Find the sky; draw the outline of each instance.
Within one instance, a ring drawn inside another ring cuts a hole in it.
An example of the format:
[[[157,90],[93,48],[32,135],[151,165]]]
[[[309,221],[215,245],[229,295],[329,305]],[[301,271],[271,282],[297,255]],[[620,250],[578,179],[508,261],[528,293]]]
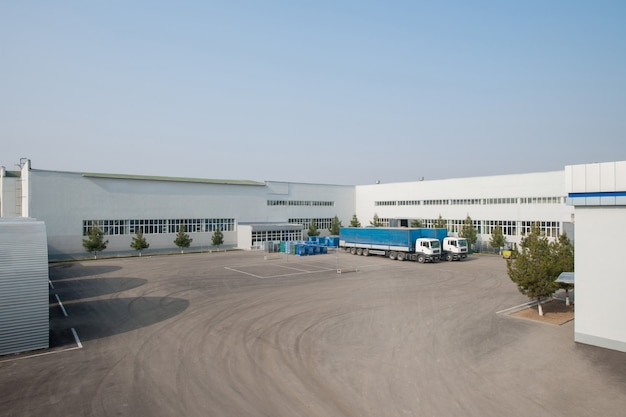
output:
[[[626,2],[601,0],[451,1],[167,1],[23,1],[0,2],[0,164],[13,171],[21,158],[30,158],[33,169],[200,178],[282,181],[352,185],[537,172],[562,170],[566,165],[626,160]]]

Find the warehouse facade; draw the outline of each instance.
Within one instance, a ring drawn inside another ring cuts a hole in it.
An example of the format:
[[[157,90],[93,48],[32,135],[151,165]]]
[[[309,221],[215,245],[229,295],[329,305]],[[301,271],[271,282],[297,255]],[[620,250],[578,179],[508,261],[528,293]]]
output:
[[[47,230],[49,255],[51,259],[82,257],[86,255],[82,243],[92,226],[98,226],[108,240],[107,253],[133,252],[129,245],[137,230],[142,231],[152,251],[177,249],[173,242],[180,227],[193,239],[191,250],[211,249],[213,232],[218,229],[224,234],[224,246],[244,249],[263,248],[266,241],[301,240],[313,219],[321,231],[329,228],[333,217],[350,218],[355,211],[355,186],[305,184],[299,183],[220,180],[104,174],[41,170],[33,169],[29,160],[22,160],[20,172],[7,172],[3,168],[0,185],[1,217],[31,217],[45,222]]]
[[[324,235],[335,215],[347,227],[355,214],[365,227],[376,217],[385,226],[409,226],[416,219],[428,228],[440,219],[445,220],[450,234],[458,233],[465,219],[470,217],[478,233],[479,245],[487,246],[494,228],[501,227],[509,245],[515,245],[536,223],[550,239],[565,233],[575,242],[577,303],[575,340],[626,352],[626,335],[620,319],[626,315],[626,309],[618,298],[625,288],[619,263],[622,237],[626,231],[626,162],[569,166],[560,171],[509,175],[352,186],[279,182],[236,181],[71,172],[32,169],[29,159],[20,160],[20,171],[0,170],[0,218],[23,217],[32,218],[45,223],[49,259],[59,259],[86,256],[82,243],[91,226],[98,225],[108,241],[107,253],[131,252],[130,243],[137,229],[143,231],[152,251],[176,249],[173,242],[180,227],[193,238],[192,249],[210,249],[213,232],[219,228],[225,236],[224,246],[245,249],[264,249],[268,242],[304,239],[310,222],[314,221]]]
[[[509,245],[518,244],[535,222],[549,238],[555,238],[564,233],[573,238],[574,209],[566,204],[567,194],[565,187],[564,171],[551,172],[453,179],[387,184],[376,184],[356,187],[356,200],[357,214],[359,218],[372,219],[375,214],[384,225],[395,226],[409,226],[413,220],[419,220],[427,227],[431,227],[440,218],[445,221],[449,232],[458,233],[469,215],[479,236],[478,245],[482,248],[488,247],[492,232],[495,227],[500,227]]]
[[[137,230],[141,230],[153,250],[174,250],[173,240],[180,227],[193,239],[191,250],[211,249],[213,232],[219,229],[225,236],[224,246],[244,249],[265,248],[265,242],[304,239],[310,223],[314,221],[322,234],[327,234],[333,217],[337,216],[345,227],[355,214],[363,226],[369,226],[375,215],[384,226],[408,226],[416,219],[429,228],[440,218],[445,220],[450,233],[457,234],[467,217],[471,218],[479,236],[478,248],[487,248],[493,229],[498,226],[502,229],[509,246],[517,244],[536,222],[547,236],[555,238],[564,232],[573,239],[574,208],[566,204],[567,196],[564,171],[354,186],[281,182],[236,181],[54,171],[32,169],[29,160],[22,160],[20,172],[2,170],[0,181],[0,216],[5,217],[30,217],[46,222],[51,259],[86,256],[81,243],[93,226],[98,226],[108,240],[107,253],[131,252],[130,243]]]

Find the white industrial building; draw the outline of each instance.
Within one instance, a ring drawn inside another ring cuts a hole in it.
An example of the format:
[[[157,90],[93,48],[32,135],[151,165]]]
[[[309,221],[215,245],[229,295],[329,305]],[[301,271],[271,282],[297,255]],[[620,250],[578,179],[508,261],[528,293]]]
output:
[[[152,251],[177,249],[173,242],[181,224],[193,240],[191,250],[211,248],[213,232],[219,228],[224,234],[224,246],[248,249],[262,247],[266,241],[301,240],[305,229],[313,219],[320,230],[328,229],[333,217],[350,218],[354,212],[355,186],[306,184],[298,183],[241,181],[139,176],[54,171],[33,169],[28,160],[22,160],[20,173],[3,170],[1,178],[1,217],[31,217],[46,222],[50,259],[82,257],[86,255],[82,242],[94,221],[105,234],[108,241],[106,253],[131,252],[130,244],[136,230],[142,230]]]
[[[542,231],[549,237],[558,237],[562,232],[573,238],[573,208],[566,204],[565,178],[563,171],[552,172],[467,178],[356,186],[356,210],[359,219],[372,219],[375,214],[386,224],[393,226],[410,226],[412,220],[421,220],[426,227],[431,227],[440,217],[446,220],[448,229],[452,233],[458,232],[469,215],[473,223],[479,235],[479,240],[486,244],[490,240],[493,227],[501,226],[508,243],[519,243],[522,235],[529,231],[533,223],[538,223]]]
[[[576,219],[575,264],[576,309],[575,318],[575,341],[626,352],[626,326],[623,321],[626,316],[626,304],[623,300],[626,289],[626,274],[622,259],[623,253],[621,245],[626,235],[626,161],[618,162],[569,166],[565,167],[565,173],[569,203],[574,206]]]
[[[597,334],[587,328],[599,319],[606,320],[611,310],[614,321],[623,317],[626,309],[617,303],[600,302],[600,295],[625,286],[617,282],[621,273],[616,262],[620,255],[607,256],[606,250],[602,254],[602,281],[614,285],[598,287],[590,277],[598,262],[599,252],[590,248],[610,237],[616,240],[626,226],[626,209],[619,198],[613,206],[593,204],[596,193],[584,198],[575,193],[604,192],[607,172],[614,172],[613,193],[626,191],[624,163],[590,164],[585,173],[601,166],[602,178],[595,188],[588,186],[596,180],[590,173],[583,182],[578,166],[566,167],[562,171],[366,185],[343,185],[217,180],[36,170],[27,159],[22,159],[19,171],[0,171],[0,217],[30,217],[46,223],[49,258],[54,259],[87,256],[81,244],[93,222],[103,230],[108,241],[107,253],[131,252],[130,243],[136,230],[142,230],[153,251],[176,249],[173,241],[181,224],[193,240],[192,249],[210,249],[213,231],[219,228],[224,234],[225,246],[243,249],[263,248],[266,242],[304,239],[311,220],[315,220],[320,231],[325,234],[335,216],[347,227],[355,214],[363,226],[368,226],[376,215],[385,226],[409,226],[414,219],[429,227],[439,218],[445,219],[450,233],[457,233],[467,217],[471,218],[483,244],[489,241],[493,228],[500,225],[509,244],[515,244],[536,222],[547,236],[554,238],[565,232],[576,244],[577,340],[626,351],[626,333],[615,330],[619,325],[601,325],[608,331]],[[597,295],[587,299],[582,293],[583,289]],[[600,227],[591,226],[590,222],[604,225]]]
[[[508,243],[517,243],[532,224],[537,223],[548,237],[556,237],[564,232],[573,237],[574,208],[566,204],[565,171],[354,186],[340,185],[219,180],[53,171],[33,169],[29,160],[23,159],[20,171],[7,171],[3,168],[1,174],[0,217],[30,217],[46,222],[48,237],[49,255],[52,259],[86,256],[81,242],[94,222],[103,230],[108,241],[107,253],[131,252],[130,242],[136,230],[141,229],[150,244],[150,250],[175,249],[173,241],[181,223],[193,239],[192,249],[210,248],[213,231],[219,228],[225,235],[225,246],[246,249],[263,247],[265,242],[306,238],[306,230],[313,219],[319,230],[326,234],[332,220],[336,215],[346,227],[355,214],[363,226],[368,226],[375,215],[386,226],[409,226],[412,220],[420,220],[427,228],[440,217],[445,220],[451,233],[457,232],[467,217],[471,217],[482,242],[487,242],[494,227],[501,226]]]
[[[10,354],[28,350],[47,348],[49,344],[49,306],[47,245],[44,222],[23,218],[0,218],[0,355]]]

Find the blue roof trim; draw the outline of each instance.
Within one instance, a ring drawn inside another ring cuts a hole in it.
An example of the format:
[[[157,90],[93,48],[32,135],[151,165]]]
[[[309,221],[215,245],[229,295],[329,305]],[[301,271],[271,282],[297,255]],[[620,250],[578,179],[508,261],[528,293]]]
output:
[[[568,196],[570,198],[575,198],[598,197],[611,197],[626,196],[626,191],[621,191],[623,192],[593,192],[573,193],[569,193]]]

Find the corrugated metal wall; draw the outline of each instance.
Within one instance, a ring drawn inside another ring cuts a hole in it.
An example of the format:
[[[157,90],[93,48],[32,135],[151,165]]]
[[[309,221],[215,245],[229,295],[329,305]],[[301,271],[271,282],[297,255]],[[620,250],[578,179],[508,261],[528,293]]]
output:
[[[47,243],[45,223],[31,219],[13,218],[11,219],[0,219],[0,355],[45,348],[49,348],[49,304]]]

